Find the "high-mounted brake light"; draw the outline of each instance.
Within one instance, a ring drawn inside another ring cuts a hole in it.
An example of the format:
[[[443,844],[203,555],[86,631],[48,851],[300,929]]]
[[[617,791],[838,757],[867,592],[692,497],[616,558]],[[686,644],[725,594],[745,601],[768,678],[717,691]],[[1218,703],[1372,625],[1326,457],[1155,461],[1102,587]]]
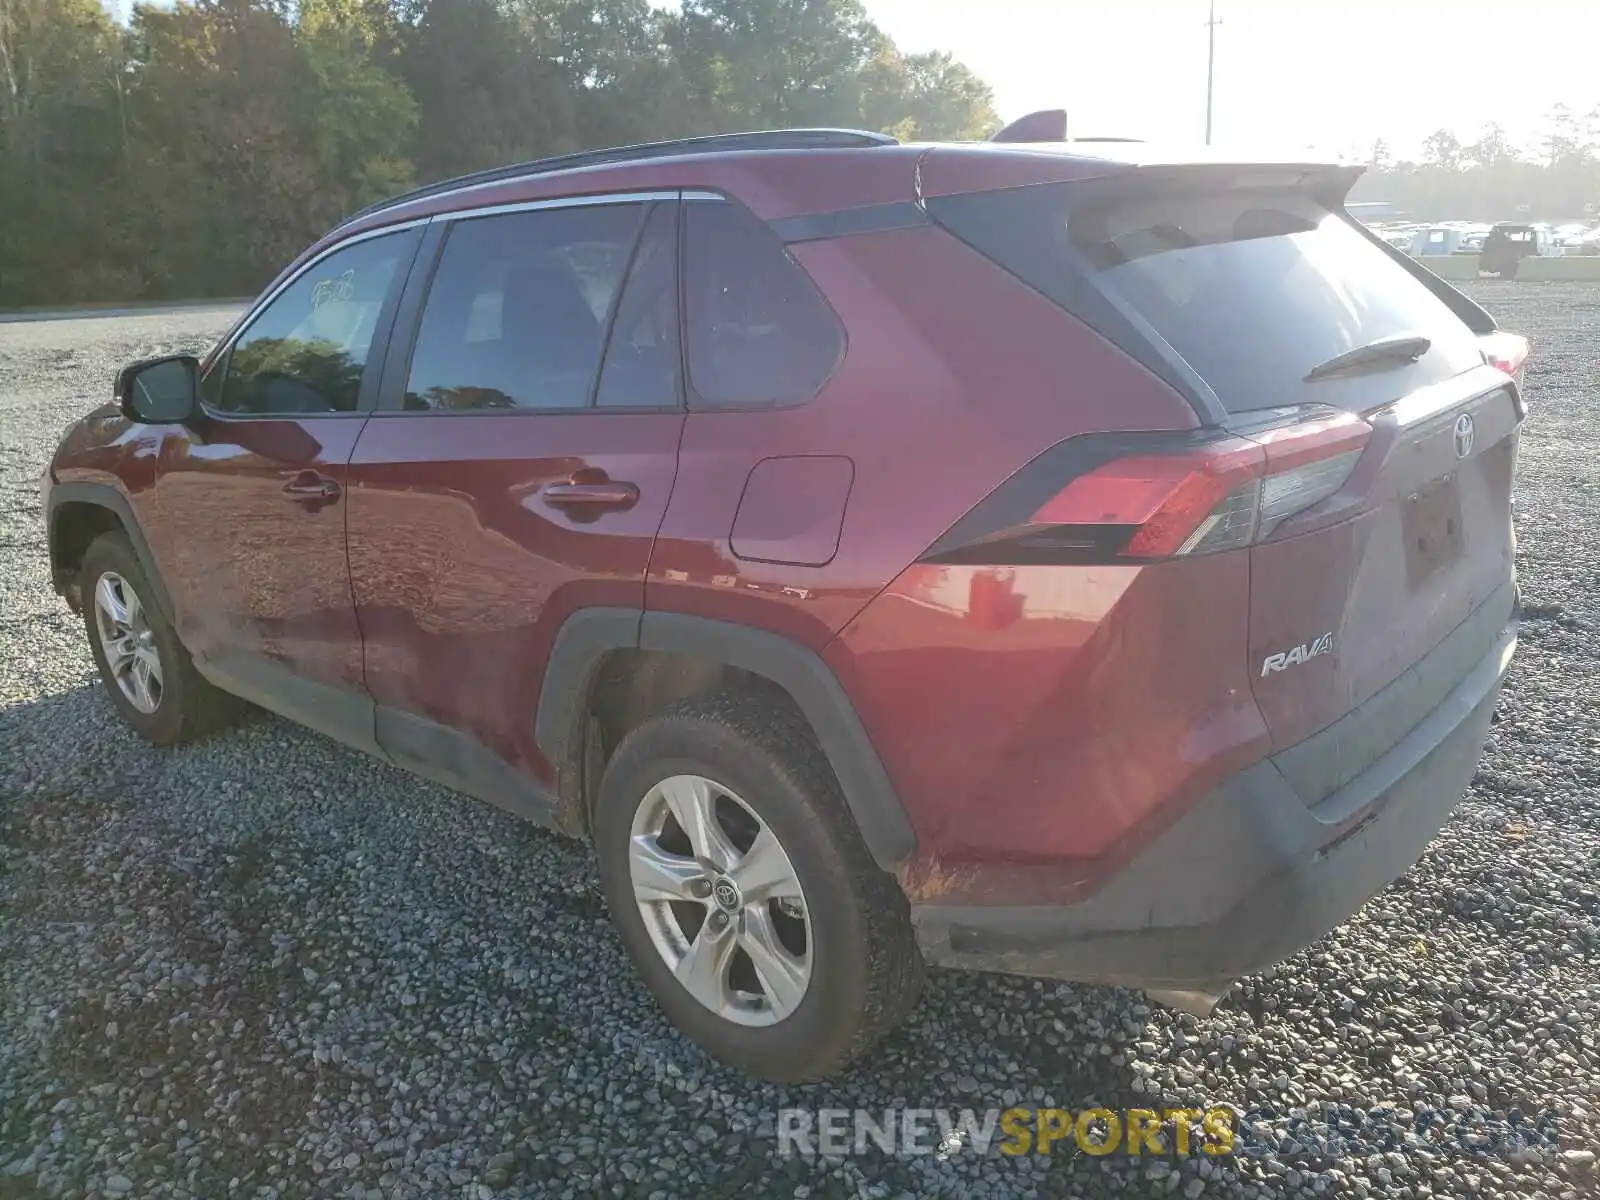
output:
[[[1096,454],[1092,436],[1056,448],[1099,459],[1052,492],[1041,489],[1040,473],[1066,464],[1066,454],[1043,455],[966,517],[928,555],[934,560],[977,562],[1109,562],[1179,557],[1247,546],[1268,536],[1285,520],[1336,494],[1353,471],[1372,429],[1352,413],[1330,412],[1327,416],[1246,435],[1231,434],[1206,442],[1175,445],[1163,435],[1149,435],[1150,447],[1140,450],[1137,435],[1120,435],[1117,453]],[[1031,493],[1043,502],[1020,503]]]

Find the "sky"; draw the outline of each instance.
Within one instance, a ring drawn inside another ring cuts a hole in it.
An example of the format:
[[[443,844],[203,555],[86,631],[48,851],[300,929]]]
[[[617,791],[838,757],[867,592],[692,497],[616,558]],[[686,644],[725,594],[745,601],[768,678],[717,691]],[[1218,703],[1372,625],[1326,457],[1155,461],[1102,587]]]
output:
[[[1559,101],[1581,116],[1600,104],[1600,2],[1587,0],[1216,0],[1215,141],[1314,148],[1331,154],[1367,149],[1381,137],[1398,153],[1415,155],[1428,133],[1447,127],[1469,142],[1486,122],[1498,121],[1517,142],[1533,142],[1545,114]],[[1000,115],[1007,120],[1037,109],[1066,107],[1073,136],[1126,136],[1157,140],[1199,140],[1205,131],[1207,0],[863,0],[870,17],[906,51],[948,50],[993,86]]]

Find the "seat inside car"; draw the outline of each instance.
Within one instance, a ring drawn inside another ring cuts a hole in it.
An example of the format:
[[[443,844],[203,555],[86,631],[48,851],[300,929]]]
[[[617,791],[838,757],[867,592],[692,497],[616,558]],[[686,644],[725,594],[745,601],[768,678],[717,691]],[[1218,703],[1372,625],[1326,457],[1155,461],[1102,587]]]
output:
[[[484,382],[500,388],[520,404],[528,403],[536,389],[540,406],[581,407],[587,404],[590,381],[600,354],[601,328],[572,271],[552,263],[516,270],[507,277],[503,291],[499,339],[481,344],[489,377]]]

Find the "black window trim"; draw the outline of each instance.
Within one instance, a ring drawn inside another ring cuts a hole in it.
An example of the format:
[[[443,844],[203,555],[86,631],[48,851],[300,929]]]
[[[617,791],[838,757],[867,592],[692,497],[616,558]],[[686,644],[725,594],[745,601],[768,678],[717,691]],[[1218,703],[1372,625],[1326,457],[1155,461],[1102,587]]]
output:
[[[660,200],[647,203],[615,293],[611,300],[603,327],[599,357],[584,411],[600,412],[599,398],[617,320],[651,221],[660,205],[669,204],[670,233],[675,262],[681,241],[681,202],[675,197],[670,200]],[[684,382],[680,366],[674,390],[676,401],[673,405],[606,405],[605,410],[624,412],[681,411],[685,408]],[[682,334],[681,305],[676,305],[674,325],[680,364],[682,357]]]
[[[423,240],[420,232],[410,240],[409,258],[404,250],[381,307],[368,350],[355,410],[343,411],[269,414],[232,412],[207,403],[201,389],[200,408],[209,419],[226,423],[319,420],[370,416],[377,406],[383,370],[371,370],[375,363],[381,367],[386,360],[395,317]],[[260,297],[251,306],[228,334],[223,345],[213,354],[206,378],[217,372],[224,388],[236,343],[278,297],[326,259],[357,244],[427,226],[428,218],[419,218],[361,231],[324,248]]]
[[[1074,294],[1070,304],[1051,296],[1007,268],[940,219],[939,202],[981,195],[1020,194],[1035,189],[1053,189],[1064,199],[1063,211],[1068,215],[1128,186],[1129,182],[1123,175],[1027,184],[933,198],[930,214],[934,222],[961,244],[991,262],[1027,288],[1060,305],[1127,356],[1178,392],[1188,403],[1203,427],[1226,427],[1232,417],[1212,388],[1174,347],[1120,295],[1097,282],[1097,274],[1080,251],[1069,243],[1061,248],[1072,269],[1068,274]]]
[[[638,246],[654,206],[670,202],[679,210],[674,229],[681,251],[683,198],[703,198],[708,194],[669,188],[545,198],[452,210],[418,220],[429,227],[397,308],[399,315],[389,341],[376,402],[370,417],[454,418],[516,417],[520,418],[683,413],[686,381],[681,367],[676,405],[633,406],[597,406],[597,390],[609,344],[611,323],[626,287]],[[524,212],[611,205],[638,204],[643,210],[638,230],[608,316],[605,336],[585,407],[551,408],[406,409],[403,402],[426,301],[441,263],[450,230],[459,221]],[[681,362],[683,355],[683,316],[680,304],[677,323]]]
[[[923,227],[931,223],[924,209],[915,200],[878,203],[772,219],[766,222],[775,235],[787,245]]]

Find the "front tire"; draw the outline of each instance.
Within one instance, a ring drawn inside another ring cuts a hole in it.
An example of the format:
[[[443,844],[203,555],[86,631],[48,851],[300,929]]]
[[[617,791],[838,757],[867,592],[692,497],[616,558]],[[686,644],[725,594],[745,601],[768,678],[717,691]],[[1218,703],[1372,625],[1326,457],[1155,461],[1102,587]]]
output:
[[[85,554],[79,576],[83,613],[91,651],[110,699],[123,721],[155,745],[173,745],[197,738],[232,721],[242,704],[201,677],[172,627],[154,604],[154,591],[126,535],[117,530],[97,537]]]
[[[633,962],[670,1020],[712,1056],[757,1077],[786,1082],[820,1078],[841,1069],[899,1023],[914,1005],[924,976],[905,897],[892,878],[876,865],[862,841],[832,773],[804,720],[790,707],[743,694],[727,693],[686,701],[642,723],[625,738],[608,764],[599,789],[594,826],[601,878],[613,920]]]

